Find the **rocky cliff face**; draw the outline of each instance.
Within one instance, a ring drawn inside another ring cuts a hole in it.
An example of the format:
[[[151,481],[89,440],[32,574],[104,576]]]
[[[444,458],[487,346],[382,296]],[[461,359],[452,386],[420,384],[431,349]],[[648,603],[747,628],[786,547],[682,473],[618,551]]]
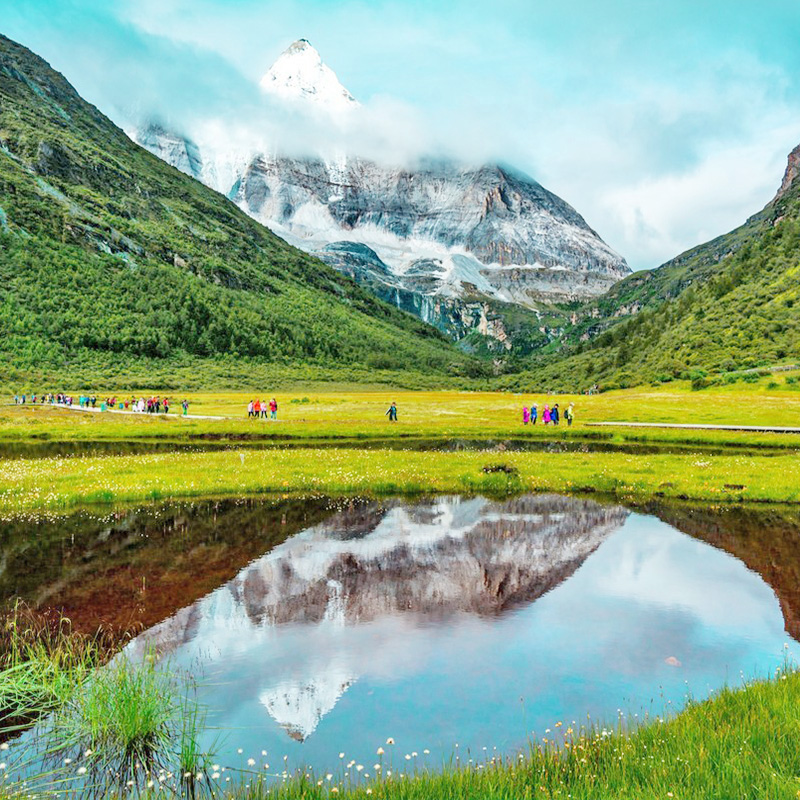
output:
[[[800,144],[789,154],[787,166],[781,185],[773,202],[777,201],[787,194],[800,174]]]
[[[248,213],[305,249],[316,249],[338,239],[367,245],[374,250],[404,288],[423,294],[462,298],[473,293],[534,308],[539,300],[570,299],[599,295],[630,271],[624,261],[605,244],[572,207],[528,177],[495,165],[472,168],[445,161],[430,162],[411,168],[392,168],[353,157],[334,164],[321,159],[257,158],[248,166],[232,197]]]
[[[160,158],[186,174],[199,180],[203,180],[203,160],[198,146],[191,140],[175,133],[156,123],[152,123],[137,133],[137,142]]]
[[[149,124],[135,135],[139,142],[165,160],[232,198],[245,211],[299,248],[313,252],[396,305],[422,317],[457,339],[472,331],[450,318],[475,319],[474,309],[465,308],[464,301],[498,301],[536,310],[541,303],[598,296],[631,271],[623,259],[602,241],[574,208],[524,174],[498,165],[471,166],[445,160],[427,161],[401,168],[354,156],[310,154],[300,159],[277,154],[233,153],[214,147],[203,152],[191,139]],[[281,56],[261,81],[262,90],[291,105],[294,112],[330,113],[333,124],[357,112],[359,105],[306,40],[298,40]],[[364,265],[359,245],[367,246],[383,264],[379,281]],[[329,253],[328,246],[340,242],[356,246]],[[431,311],[445,297],[446,314]]]
[[[152,646],[179,659],[201,652],[223,669],[231,650],[223,642],[230,632],[247,652],[263,647],[276,658],[285,642],[296,642],[299,630],[304,642],[318,638],[330,647],[332,631],[355,628],[354,636],[366,636],[385,625],[422,626],[461,615],[495,616],[537,599],[571,575],[596,548],[627,518],[627,510],[555,496],[536,496],[496,504],[483,499],[443,498],[413,505],[399,503],[358,505],[288,540],[241,571],[231,582],[137,638],[131,647],[142,653]],[[359,675],[360,665],[340,635],[333,635],[335,654],[320,673],[290,677],[269,674],[258,694],[262,704],[292,738],[305,739]]]

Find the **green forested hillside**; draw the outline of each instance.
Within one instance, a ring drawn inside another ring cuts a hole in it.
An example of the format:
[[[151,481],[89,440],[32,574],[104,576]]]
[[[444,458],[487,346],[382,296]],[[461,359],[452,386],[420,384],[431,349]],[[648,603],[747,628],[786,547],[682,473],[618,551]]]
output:
[[[381,302],[317,260],[293,248],[249,218],[225,198],[184,175],[136,145],[96,109],[81,99],[64,78],[24,47],[0,36],[0,383],[76,379],[83,382],[146,383],[176,372],[229,382],[237,377],[245,383],[260,375],[402,381],[409,385],[480,373],[483,367],[457,350],[429,326]]]
[[[558,353],[539,359],[524,376],[508,376],[506,385],[546,384],[553,388],[583,389],[596,383],[605,388],[667,381],[680,377],[693,379],[697,388],[726,378],[711,375],[800,360],[800,147],[792,154],[783,187],[774,200],[738,229],[683,254],[658,269],[635,273],[614,286],[606,295],[576,311],[577,323],[564,334],[564,346]]]

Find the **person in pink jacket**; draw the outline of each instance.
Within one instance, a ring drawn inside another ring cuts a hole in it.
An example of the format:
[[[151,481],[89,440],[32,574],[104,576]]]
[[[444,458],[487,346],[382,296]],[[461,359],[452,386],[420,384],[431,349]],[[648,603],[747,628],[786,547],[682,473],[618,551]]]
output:
[[[549,424],[551,420],[550,409],[549,405],[545,404],[542,417],[545,425]]]
[[[523,423],[524,425],[528,425],[530,419],[530,415],[529,410],[527,406],[524,406],[522,411],[523,413]]]

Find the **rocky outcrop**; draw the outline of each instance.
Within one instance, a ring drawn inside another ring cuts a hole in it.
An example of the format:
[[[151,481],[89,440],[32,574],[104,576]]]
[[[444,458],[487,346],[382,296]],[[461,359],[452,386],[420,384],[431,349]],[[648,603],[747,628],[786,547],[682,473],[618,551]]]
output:
[[[528,177],[499,166],[472,168],[447,161],[428,162],[412,168],[392,168],[354,157],[334,164],[319,158],[297,159],[258,157],[247,168],[233,197],[245,211],[305,249],[318,249],[339,238],[370,246],[403,287],[432,294],[461,297],[472,292],[533,308],[541,300],[568,299],[598,295],[630,271],[625,261],[606,245],[573,208]]]
[[[779,200],[787,194],[800,174],[800,144],[789,154],[786,170],[781,185],[773,202]]]
[[[168,130],[158,123],[152,123],[142,128],[137,134],[137,142],[163,160],[185,173],[199,180],[203,179],[203,160],[198,146],[190,139]]]

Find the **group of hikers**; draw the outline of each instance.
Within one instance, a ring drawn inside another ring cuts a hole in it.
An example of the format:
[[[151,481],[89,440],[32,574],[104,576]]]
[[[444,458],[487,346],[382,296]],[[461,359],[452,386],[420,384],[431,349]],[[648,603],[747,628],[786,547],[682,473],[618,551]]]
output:
[[[272,398],[268,403],[264,400],[251,400],[248,404],[248,418],[259,418],[277,420],[278,405],[276,399]]]
[[[170,407],[172,401],[167,397],[161,398],[154,396],[146,399],[141,396],[138,400],[134,398],[124,401],[120,404],[120,408],[140,413],[147,413],[156,414],[163,413],[168,414]],[[188,401],[184,399],[181,404],[184,416],[188,413]],[[112,408],[117,398],[111,398]]]
[[[554,403],[552,407],[548,404],[545,404],[541,414],[541,418],[544,425],[552,424],[558,426],[560,422],[561,414],[558,403]],[[539,413],[537,404],[533,403],[530,408],[527,406],[523,406],[523,425],[531,424],[536,425],[539,417]],[[571,426],[574,420],[574,403],[570,403],[563,413],[563,416],[566,421],[568,426]]]
[[[74,401],[74,397],[61,393],[32,393],[30,396],[30,404],[38,404],[65,405],[72,405]],[[18,405],[25,405],[28,401],[28,395],[23,393],[14,395],[14,402]],[[96,398],[92,396],[91,401],[93,405],[96,401]]]
[[[169,413],[172,401],[167,397],[131,398],[127,400],[119,400],[115,395],[101,402],[100,410],[117,409],[149,414]],[[247,417],[277,420],[278,403],[274,397],[269,402],[258,399],[248,402]],[[63,393],[53,393],[37,394],[30,394],[30,402],[63,406],[73,406],[74,398]],[[562,415],[557,402],[552,405],[545,404],[541,413],[541,420],[544,425],[559,426]],[[533,402],[530,407],[523,406],[522,413],[523,425],[536,425],[540,417],[538,405]],[[81,408],[96,408],[97,400],[96,395],[80,395],[77,400]],[[563,413],[563,418],[570,427],[574,420],[574,403],[570,403]],[[385,414],[391,422],[397,422],[398,416],[396,403],[392,402]],[[13,397],[16,405],[25,405],[29,399],[27,394],[18,394]],[[188,414],[189,402],[185,399],[180,403],[184,417]]]
[[[110,409],[130,411],[142,413],[169,413],[171,401],[168,397],[161,398],[153,396],[146,399],[144,397],[119,400],[115,395],[100,402],[100,410],[105,411]],[[75,398],[71,395],[60,392],[56,393],[30,394],[30,404],[46,404],[71,407],[75,404]],[[77,399],[79,408],[97,408],[98,399],[96,395],[79,395]],[[16,405],[25,405],[28,401],[28,394],[19,394],[13,398]],[[189,401],[184,399],[181,403],[182,412],[185,417],[188,413]]]

